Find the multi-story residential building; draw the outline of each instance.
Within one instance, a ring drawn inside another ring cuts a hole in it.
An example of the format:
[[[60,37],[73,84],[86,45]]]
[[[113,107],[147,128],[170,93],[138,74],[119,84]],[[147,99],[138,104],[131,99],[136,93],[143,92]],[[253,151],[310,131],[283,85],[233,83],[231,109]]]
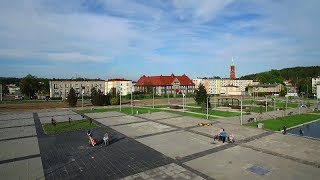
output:
[[[68,96],[70,89],[73,88],[76,92],[77,96],[81,96],[82,90],[84,96],[90,96],[91,94],[91,89],[94,88],[98,91],[99,90],[105,93],[105,81],[103,80],[97,79],[99,80],[67,80],[63,79],[65,80],[53,80],[49,82],[50,88],[50,97],[61,97],[64,99]]]
[[[116,92],[120,92],[120,88],[121,90],[121,95],[125,96],[125,95],[129,94],[134,91],[134,89],[133,84],[131,80],[121,79],[110,79],[105,82],[105,93],[109,93],[113,87],[114,88],[116,89]]]
[[[7,85],[9,92],[9,94],[13,95],[20,94],[21,94],[20,87],[18,87],[14,84],[9,84]]]
[[[169,75],[171,76],[162,76],[164,75],[156,76],[147,76],[143,75],[136,83],[135,86],[135,90],[141,92],[149,93],[153,93],[153,92],[158,95],[167,94],[172,94],[183,93],[185,94],[194,93],[195,87],[194,83],[191,81],[189,77],[184,74],[181,76],[176,76],[173,74]]]
[[[248,86],[248,93],[252,96],[254,96],[256,94],[262,94],[260,93],[267,94],[279,94],[281,91],[283,87],[283,85],[281,84],[258,84],[254,85]]]
[[[317,90],[317,85],[320,84],[320,77],[315,77],[317,78],[312,78],[312,93],[315,94],[316,94]]]
[[[208,94],[213,94],[217,95],[224,94],[221,89],[225,90],[226,89],[222,87],[232,86],[236,86],[238,87],[240,92],[244,92],[245,91],[247,86],[255,84],[253,82],[253,80],[249,80],[231,79],[221,79],[203,78],[196,78],[198,79],[193,79],[193,83],[195,84],[196,88],[201,84],[203,84],[204,85],[206,89]]]

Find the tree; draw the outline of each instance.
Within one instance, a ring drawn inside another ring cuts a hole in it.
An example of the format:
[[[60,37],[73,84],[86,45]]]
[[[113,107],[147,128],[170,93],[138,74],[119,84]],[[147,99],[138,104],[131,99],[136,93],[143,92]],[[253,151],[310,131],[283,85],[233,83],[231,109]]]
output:
[[[284,85],[282,89],[280,92],[280,96],[285,96],[287,93],[287,89]]]
[[[7,85],[6,84],[2,84],[2,92],[4,95],[9,94],[9,90]]]
[[[198,88],[198,89],[195,90],[195,96],[194,98],[197,104],[202,106],[206,106],[207,98],[207,93],[205,88],[203,84],[200,84]]]
[[[101,90],[96,91],[95,87],[94,89],[93,87],[91,91],[92,104],[98,106],[110,105],[110,96],[109,94],[105,95],[103,93]]]
[[[30,98],[32,95],[33,97],[35,93],[38,92],[39,88],[39,82],[37,78],[38,77],[33,76],[29,74],[30,75],[28,75],[21,80],[20,85],[20,89],[22,93]]]
[[[69,99],[67,100],[69,104],[70,105],[68,106],[75,107],[77,103],[77,97],[74,89],[72,87],[70,90],[67,98]]]

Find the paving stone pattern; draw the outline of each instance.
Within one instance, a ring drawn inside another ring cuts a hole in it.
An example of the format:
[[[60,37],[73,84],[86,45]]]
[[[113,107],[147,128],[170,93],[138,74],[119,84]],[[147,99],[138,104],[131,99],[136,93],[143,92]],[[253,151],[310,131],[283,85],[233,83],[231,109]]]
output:
[[[168,179],[186,180],[190,179],[191,180],[204,180],[204,178],[195,174],[176,164],[172,163],[167,165],[156,168],[139,173],[120,179],[123,180],[132,180],[137,179],[156,180],[170,180]]]
[[[17,138],[29,136],[36,136],[36,130],[34,126],[23,126],[25,127],[8,128],[0,129],[0,140],[10,139],[15,138]]]
[[[16,120],[15,118],[15,120],[1,121],[0,122],[0,129],[5,128],[14,127],[18,127],[30,125],[34,125],[34,120],[30,118],[31,119],[20,119]]]
[[[94,130],[93,135],[97,138],[99,146],[93,147],[89,147],[86,131],[77,131],[59,134],[60,135],[50,136],[43,135],[39,138],[39,142],[43,166],[46,179],[116,179],[128,176],[129,175],[134,174],[171,163],[171,159],[166,157],[154,150],[107,127],[101,127]],[[105,132],[108,132],[110,137],[110,145],[108,146],[101,145],[103,136]]]

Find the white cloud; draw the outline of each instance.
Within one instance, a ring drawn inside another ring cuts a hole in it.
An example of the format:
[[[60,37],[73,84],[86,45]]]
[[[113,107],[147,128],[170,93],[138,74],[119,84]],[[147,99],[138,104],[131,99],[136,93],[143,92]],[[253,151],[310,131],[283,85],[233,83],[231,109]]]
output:
[[[177,15],[182,19],[186,19],[190,18],[195,20],[198,21],[204,22],[210,20],[214,18],[228,5],[234,1],[232,0],[181,0],[173,0],[173,5],[175,6]]]

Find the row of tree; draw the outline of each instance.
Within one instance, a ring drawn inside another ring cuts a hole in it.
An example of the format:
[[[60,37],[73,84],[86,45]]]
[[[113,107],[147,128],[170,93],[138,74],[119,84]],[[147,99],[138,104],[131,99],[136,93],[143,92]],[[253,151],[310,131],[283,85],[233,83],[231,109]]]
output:
[[[92,88],[91,91],[91,101],[92,105],[97,106],[117,105],[121,104],[120,103],[120,97],[119,93],[116,93],[115,88],[112,88],[109,93],[105,95],[101,90],[98,90],[98,91],[94,88]],[[68,95],[67,100],[69,104],[71,107],[75,107],[77,103],[77,99],[78,99],[74,89],[72,88],[71,88]]]
[[[290,80],[293,85],[297,88],[299,94],[303,92],[311,96],[312,94],[311,81],[312,83],[311,78],[317,77],[320,76],[320,66],[312,66],[310,67],[299,67],[287,68],[279,70],[274,70],[274,69],[270,71],[243,76],[239,79],[252,79],[261,83],[279,83],[284,84],[282,83],[286,80]]]
[[[0,84],[2,84],[3,90],[3,94],[8,94],[9,92],[7,85],[11,84],[15,84],[17,87],[21,87],[20,88],[21,93],[30,98],[31,97],[35,95],[35,93],[45,94],[49,93],[49,79],[41,78],[36,77],[29,74],[25,77],[20,79],[21,78],[7,78],[1,77],[0,80]]]

